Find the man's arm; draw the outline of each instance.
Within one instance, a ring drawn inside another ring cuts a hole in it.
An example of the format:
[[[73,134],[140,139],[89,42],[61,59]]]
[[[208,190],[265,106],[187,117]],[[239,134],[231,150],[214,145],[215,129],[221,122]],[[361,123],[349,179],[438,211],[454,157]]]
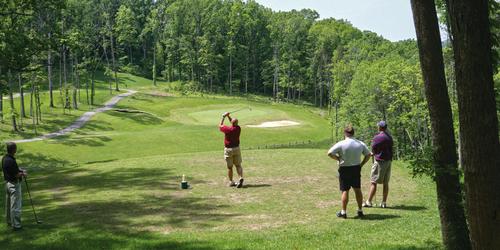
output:
[[[340,161],[340,157],[332,153],[327,155],[329,156],[329,157],[335,160]]]
[[[222,117],[221,121],[219,126],[222,127],[224,125],[224,121],[227,115],[227,117],[229,117],[229,113],[227,112],[223,114]]]
[[[340,149],[338,145],[339,144],[335,144],[332,148],[330,148],[327,154],[329,157],[340,162],[341,161],[341,157],[338,154],[339,149]]]
[[[372,154],[370,153],[366,155],[365,155],[363,160],[360,165],[362,168],[371,157]]]

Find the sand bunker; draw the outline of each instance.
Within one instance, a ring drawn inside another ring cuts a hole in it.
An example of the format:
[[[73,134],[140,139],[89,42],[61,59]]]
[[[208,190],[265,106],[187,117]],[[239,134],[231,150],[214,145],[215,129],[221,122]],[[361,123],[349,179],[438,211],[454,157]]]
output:
[[[281,120],[283,121],[278,121],[264,122],[258,125],[249,125],[246,127],[261,128],[273,128],[280,127],[295,126],[300,125],[300,123],[292,121],[286,120]]]

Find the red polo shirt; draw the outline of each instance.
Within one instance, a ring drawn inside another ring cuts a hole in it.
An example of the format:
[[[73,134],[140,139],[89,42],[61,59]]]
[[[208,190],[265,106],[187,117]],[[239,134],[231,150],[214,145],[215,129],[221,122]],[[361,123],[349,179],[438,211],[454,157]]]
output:
[[[241,130],[240,126],[230,126],[232,127],[222,125],[219,130],[225,134],[224,143],[224,144],[226,148],[230,148],[239,147],[240,142],[239,138],[240,136]]]

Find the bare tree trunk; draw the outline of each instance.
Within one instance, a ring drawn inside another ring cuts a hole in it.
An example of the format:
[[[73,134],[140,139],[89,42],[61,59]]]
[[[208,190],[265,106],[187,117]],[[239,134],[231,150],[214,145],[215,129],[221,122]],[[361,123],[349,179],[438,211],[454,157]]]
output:
[[[115,88],[116,91],[120,91],[119,88],[118,83],[117,70],[115,56],[114,43],[113,32],[110,32],[110,41],[111,51],[112,65],[114,74]]]
[[[51,108],[56,107],[54,106],[53,95],[53,88],[52,69],[52,53],[50,44],[51,36],[51,32],[49,32],[48,35],[49,45],[47,62],[48,64],[47,69],[48,67],[48,72],[49,90],[49,104]]]
[[[488,0],[446,0],[451,26],[455,63],[456,84],[458,100],[461,148],[464,173],[467,211],[472,247],[476,249],[500,249],[500,244],[499,230],[500,226],[500,168],[500,149],[498,123],[493,79],[492,56],[491,52],[492,42],[490,28]]]
[[[21,119],[26,117],[25,111],[24,96],[24,89],[22,83],[22,76],[20,72],[18,75],[19,80],[19,84],[20,102],[20,115]]]
[[[457,163],[457,155],[451,106],[446,82],[438,20],[434,1],[411,0],[414,20],[417,35],[421,65],[424,83],[432,129],[432,139],[434,151],[433,160],[435,168],[438,203],[441,221],[441,230],[444,245],[448,249],[470,249],[469,232],[467,226],[464,210]]]
[[[33,80],[31,84],[30,101],[30,116],[33,117],[34,115],[34,111],[33,113],[34,109],[34,85]]]
[[[76,87],[78,94],[78,103],[81,103],[81,95],[80,88],[81,90],[80,81],[80,77],[78,69],[78,56],[75,56],[75,67],[76,83]]]
[[[9,69],[7,74],[8,74],[7,78],[8,76],[9,94],[9,100],[11,111],[11,117],[12,127],[13,131],[18,132],[19,132],[17,127],[16,120],[16,114],[14,102],[13,91],[14,87],[13,86],[12,77],[10,69]]]
[[[229,94],[232,95],[232,55],[230,55],[229,71],[229,87],[230,89]]]
[[[108,56],[106,48],[106,41],[104,36],[103,38],[103,47],[104,53],[106,60],[107,64],[107,68],[110,69],[109,57]],[[108,79],[107,79],[109,83],[109,87],[110,95],[112,95],[112,84],[110,80]]]
[[[69,101],[69,97],[67,81],[67,76],[66,57],[66,48],[64,44],[63,46],[63,74],[64,80],[63,78],[64,84],[64,95],[65,103],[64,107],[65,109],[69,109],[70,107]]]
[[[35,86],[36,106],[37,120],[37,125],[39,120],[40,123],[41,122],[42,122],[41,102],[40,97],[40,90],[38,86],[36,88]]]
[[[0,87],[0,122],[4,123],[3,122],[3,92],[2,92],[3,90],[1,86]]]
[[[153,47],[153,67],[152,71],[153,75],[153,85],[155,86],[157,85],[156,78],[156,49],[157,44],[155,40]]]
[[[95,73],[93,70],[91,77],[91,87],[90,104],[93,105],[94,105],[95,91]]]

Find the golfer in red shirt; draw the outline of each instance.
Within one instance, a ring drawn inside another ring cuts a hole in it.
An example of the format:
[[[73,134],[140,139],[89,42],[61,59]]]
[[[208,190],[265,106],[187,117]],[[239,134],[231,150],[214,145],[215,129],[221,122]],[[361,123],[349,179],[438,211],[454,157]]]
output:
[[[239,146],[240,142],[239,137],[240,137],[241,129],[238,125],[238,120],[230,117],[228,112],[223,114],[222,119],[220,123],[220,131],[225,134],[224,143],[225,146],[224,151],[224,157],[226,161],[228,170],[229,186],[232,187],[237,186],[235,187],[239,188],[243,187],[243,170],[241,164],[242,160],[240,148]],[[233,166],[235,164],[239,179],[238,183],[233,182]],[[231,122],[232,126],[225,126],[224,123],[226,116],[230,122]]]

